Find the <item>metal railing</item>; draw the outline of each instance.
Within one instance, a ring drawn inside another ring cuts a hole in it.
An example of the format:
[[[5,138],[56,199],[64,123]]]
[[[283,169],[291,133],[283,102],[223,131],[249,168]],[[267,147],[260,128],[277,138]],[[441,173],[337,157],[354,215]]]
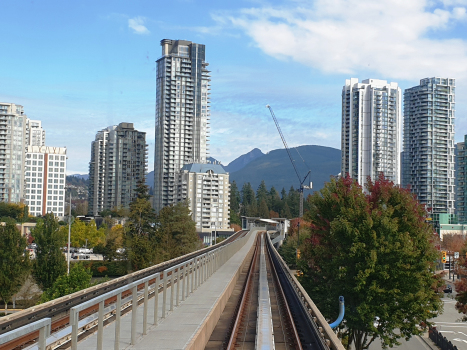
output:
[[[0,345],[7,343],[18,338],[34,332],[39,331],[38,350],[46,350],[46,337],[50,336],[51,324],[51,318],[45,318],[38,321],[36,321],[28,325],[23,326],[3,335],[0,335]]]
[[[309,321],[317,325],[319,334],[331,350],[345,350],[341,342],[317,307],[297,279],[291,272],[287,265],[277,251],[273,247],[272,251],[277,258],[287,278],[291,284],[303,307],[306,310]],[[269,235],[267,235],[268,244],[272,245]]]
[[[143,302],[143,318],[142,333],[146,336],[148,327],[148,299],[154,295],[154,314],[153,325],[157,325],[159,317],[159,293],[162,292],[161,313],[161,318],[165,318],[168,312],[173,310],[192,293],[239,250],[246,242],[250,235],[246,235],[241,238],[171,267],[143,278],[84,302],[71,308],[70,313],[71,338],[69,333],[59,340],[49,339],[54,343],[62,343],[64,338],[71,340],[71,350],[77,350],[79,335],[90,330],[90,325],[97,326],[97,349],[102,350],[103,344],[104,321],[109,320],[115,313],[115,326],[114,349],[119,350],[120,330],[122,310],[123,304],[131,305],[131,346],[136,343],[137,310],[139,302]],[[46,341],[50,334],[51,318],[46,318],[6,333],[0,336],[0,344],[4,344],[36,331],[40,330],[38,346],[39,350],[45,350],[45,346],[51,346]],[[97,319],[92,320],[86,319],[80,321],[80,312],[83,313],[98,305]],[[115,308],[105,311],[106,301],[108,305],[115,301]],[[138,295],[138,288],[144,284],[142,295]],[[131,295],[129,300],[121,300],[127,295],[129,290]],[[168,297],[168,287],[172,288]]]
[[[443,336],[441,332],[440,332],[435,328],[431,328],[430,326],[429,333],[429,337],[437,346],[441,348],[441,350],[458,350],[458,348],[451,343],[448,339]]]

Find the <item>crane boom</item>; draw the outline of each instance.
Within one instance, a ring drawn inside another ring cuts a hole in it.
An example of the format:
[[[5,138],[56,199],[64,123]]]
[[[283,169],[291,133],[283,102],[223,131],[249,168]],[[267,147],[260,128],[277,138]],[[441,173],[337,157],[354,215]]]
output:
[[[274,121],[283,143],[288,155],[291,162],[294,168],[296,174],[299,180],[299,182],[301,182],[301,178],[295,163],[295,161],[292,156],[289,148],[281,129],[277,119],[270,105],[265,106],[268,108]]]
[[[301,219],[303,215],[303,192],[305,188],[310,189],[311,187],[311,182],[309,186],[304,186],[304,183],[310,174],[311,170],[309,170],[305,177],[302,179],[296,165],[295,161],[292,156],[289,148],[281,129],[277,119],[270,105],[266,105],[266,108],[268,108],[274,121],[283,143],[298,179],[300,184],[299,190],[300,198],[299,218]],[[298,247],[300,244],[300,219],[298,225],[298,232],[297,236],[298,242]],[[296,256],[299,257],[299,249],[297,248]]]

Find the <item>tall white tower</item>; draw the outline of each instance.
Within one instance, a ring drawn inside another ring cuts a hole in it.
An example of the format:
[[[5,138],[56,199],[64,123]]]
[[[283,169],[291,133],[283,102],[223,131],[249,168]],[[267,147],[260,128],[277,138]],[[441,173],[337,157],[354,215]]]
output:
[[[157,60],[155,149],[154,176],[154,207],[157,212],[164,207],[176,201],[177,174],[186,163],[205,163],[208,155],[209,122],[210,116],[209,105],[210,77],[205,60],[205,46],[188,41],[163,39],[161,43],[162,49],[162,57]]]
[[[348,174],[362,185],[366,184],[368,175],[373,181],[381,173],[396,184],[400,184],[401,180],[400,159],[402,118],[401,91],[397,83],[374,79],[367,79],[359,83],[357,78],[347,79],[342,91],[342,133],[341,138],[342,160],[342,176]]]

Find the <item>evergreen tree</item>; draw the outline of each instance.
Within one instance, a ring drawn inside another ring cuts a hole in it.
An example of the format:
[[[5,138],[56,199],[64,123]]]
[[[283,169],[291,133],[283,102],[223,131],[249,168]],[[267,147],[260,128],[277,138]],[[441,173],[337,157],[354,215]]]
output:
[[[239,213],[241,198],[237,185],[235,181],[234,180],[231,184],[230,189],[230,210],[233,211],[238,214]]]
[[[67,269],[67,265],[65,257],[60,248],[65,245],[65,237],[60,233],[58,220],[54,217],[53,213],[49,213],[44,216],[44,218],[39,220],[36,226],[31,232],[37,246],[36,249],[36,259],[34,260],[32,273],[36,282],[43,291],[51,287],[58,277],[66,273]]]
[[[256,194],[256,199],[258,204],[262,204],[261,203],[264,199],[267,203],[268,197],[268,191],[264,180],[262,180],[261,183],[258,188]]]
[[[301,259],[298,263],[303,275],[300,280],[324,316],[329,319],[336,319],[338,312],[337,300],[340,295],[344,296],[347,307],[342,329],[350,347],[360,350],[367,349],[374,340],[379,338],[383,348],[396,346],[400,337],[408,338],[422,332],[419,325],[438,315],[442,309],[442,303],[436,289],[440,282],[440,276],[433,274],[438,254],[432,242],[432,227],[425,222],[426,212],[423,206],[419,204],[409,190],[400,188],[381,176],[376,182],[368,181],[366,194],[356,181],[348,177],[326,183],[324,188],[314,193],[310,201],[311,207],[304,218],[311,223],[311,237],[301,244]]]
[[[258,211],[257,202],[255,197],[255,193],[250,183],[248,182],[243,185],[242,190],[242,208],[241,215],[246,216],[256,216]]]
[[[271,187],[270,191],[269,192],[269,198],[268,207],[272,210],[278,213],[280,213],[282,209],[282,202],[280,197],[279,194],[274,187]]]
[[[5,304],[5,315],[7,311],[7,304],[11,299],[13,295],[19,291],[30,271],[30,262],[28,254],[24,254],[27,244],[26,239],[22,237],[20,231],[16,228],[15,221],[10,219],[5,221],[5,225],[0,225],[0,297]]]
[[[230,223],[233,224],[241,225],[240,212],[241,196],[236,183],[234,180],[231,184],[230,191]]]
[[[290,210],[292,217],[299,217],[300,199],[300,195],[298,190],[295,190],[293,186],[291,186],[287,198],[287,203],[290,209]]]
[[[188,204],[186,201],[165,207],[160,211],[158,219],[159,219],[158,235],[160,238],[160,246],[164,260],[172,259],[182,255],[184,255],[194,251],[199,247],[200,241],[196,232],[196,224],[192,219]]]
[[[137,196],[130,205],[129,219],[126,225],[126,234],[125,241],[126,251],[128,258],[133,270],[143,269],[156,263],[156,247],[159,242],[156,236],[154,227],[155,223],[155,214],[149,201],[148,188],[143,180],[139,181],[136,190]]]
[[[283,208],[283,210],[281,212],[281,217],[283,218],[292,219],[292,214],[288,205],[286,201]]]
[[[262,199],[262,200],[259,207],[258,214],[259,217],[267,219],[268,217],[269,219],[269,210],[265,199]]]

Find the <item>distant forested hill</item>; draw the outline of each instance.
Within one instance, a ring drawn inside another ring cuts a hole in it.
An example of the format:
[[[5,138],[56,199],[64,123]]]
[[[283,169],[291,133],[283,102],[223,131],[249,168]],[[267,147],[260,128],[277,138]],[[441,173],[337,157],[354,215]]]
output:
[[[240,191],[244,183],[250,182],[255,191],[258,187],[263,179],[268,189],[273,185],[279,193],[283,187],[288,191],[292,185],[295,189],[299,187],[299,182],[285,149],[279,149],[272,151],[253,160],[237,171],[230,173],[230,182],[235,180]],[[291,149],[291,154],[302,177],[304,177],[309,170],[311,170],[309,178],[313,183],[313,190],[318,190],[322,188],[325,182],[329,181],[331,175],[336,175],[340,173],[341,159],[341,151],[335,148],[312,145],[307,145]]]

